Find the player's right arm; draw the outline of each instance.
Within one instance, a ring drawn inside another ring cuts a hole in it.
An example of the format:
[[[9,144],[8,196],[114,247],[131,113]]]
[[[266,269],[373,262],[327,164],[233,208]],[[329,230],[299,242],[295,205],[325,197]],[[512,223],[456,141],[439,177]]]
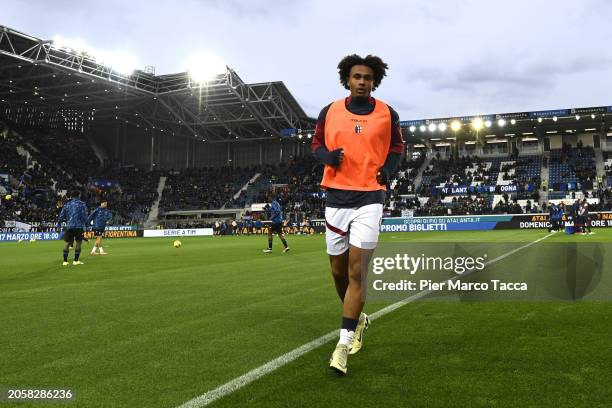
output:
[[[337,149],[330,152],[325,145],[325,121],[328,110],[331,104],[322,109],[318,117],[312,144],[311,145],[311,151],[314,157],[324,164],[331,166],[339,166],[343,160],[344,152],[342,148]]]
[[[58,220],[58,225],[57,223],[58,228],[61,228],[61,225],[64,220],[65,222],[66,214],[66,203],[62,208],[59,215]]]

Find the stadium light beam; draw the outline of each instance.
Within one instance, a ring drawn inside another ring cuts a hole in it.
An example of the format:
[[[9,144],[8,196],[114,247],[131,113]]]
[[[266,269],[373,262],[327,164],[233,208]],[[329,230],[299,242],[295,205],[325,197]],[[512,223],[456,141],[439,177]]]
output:
[[[451,129],[456,132],[457,131],[461,128],[461,123],[458,121],[453,121],[451,124]]]
[[[437,128],[436,124],[433,124],[433,123],[429,125],[428,128],[430,132],[435,132],[435,131]]]
[[[121,74],[125,75],[129,75],[133,73],[137,68],[139,64],[138,60],[132,55],[126,52],[113,52],[102,56],[101,59],[102,63],[110,67],[115,71]]]
[[[70,50],[76,53],[82,54],[84,52],[93,56],[95,56],[96,53],[91,46],[90,46],[83,40],[79,38],[71,38],[55,35],[52,41],[52,47],[58,49],[63,49]]]
[[[426,127],[425,125],[420,125],[419,129],[421,132],[425,132],[427,128]]]
[[[413,133],[414,133],[416,129],[417,128],[413,125],[409,127],[409,131]]]
[[[504,127],[506,123],[507,122],[503,119],[499,119],[497,123],[499,127]]]
[[[484,122],[485,126],[488,128],[490,128],[492,126],[492,122],[489,120],[488,120]]]
[[[225,72],[227,68],[225,64],[217,57],[211,54],[196,54],[190,58],[187,65],[190,78],[196,83],[203,84],[209,82],[219,75]]]
[[[475,130],[479,130],[482,129],[483,125],[483,122],[481,118],[475,118],[472,122],[472,126]]]
[[[439,125],[438,123],[438,128],[441,132],[445,132],[447,128],[447,127],[446,123],[440,123]]]
[[[580,120],[580,115],[576,115],[575,118],[576,120]]]
[[[516,120],[515,119],[511,119],[511,124],[514,125],[516,124]]]
[[[98,50],[92,47],[83,40],[78,38],[71,38],[59,36],[55,36],[51,44],[52,48],[69,50],[78,54],[84,55],[102,65],[108,66],[120,74],[128,75],[138,68],[139,62],[134,56],[129,53],[121,51],[107,52],[102,50]]]

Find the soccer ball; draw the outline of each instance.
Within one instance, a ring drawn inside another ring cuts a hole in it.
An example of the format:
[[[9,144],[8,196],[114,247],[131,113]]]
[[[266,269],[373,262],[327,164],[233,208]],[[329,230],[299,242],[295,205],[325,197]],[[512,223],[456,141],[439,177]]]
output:
[[[176,248],[180,248],[182,244],[181,241],[177,240],[176,239],[173,243],[173,246]]]
[[[10,201],[12,199],[12,195],[11,194],[7,194],[5,197],[6,202],[7,201]]]

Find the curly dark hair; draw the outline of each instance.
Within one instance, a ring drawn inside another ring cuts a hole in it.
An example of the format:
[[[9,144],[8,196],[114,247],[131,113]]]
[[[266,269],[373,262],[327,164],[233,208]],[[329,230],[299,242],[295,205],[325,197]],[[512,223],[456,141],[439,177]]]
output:
[[[384,76],[385,78],[388,66],[380,57],[372,55],[368,55],[364,58],[356,54],[352,54],[344,57],[338,65],[339,74],[341,83],[346,90],[350,89],[347,79],[349,77],[351,68],[356,65],[364,65],[369,67],[373,70],[374,76],[373,86],[372,90],[375,90],[380,84]]]

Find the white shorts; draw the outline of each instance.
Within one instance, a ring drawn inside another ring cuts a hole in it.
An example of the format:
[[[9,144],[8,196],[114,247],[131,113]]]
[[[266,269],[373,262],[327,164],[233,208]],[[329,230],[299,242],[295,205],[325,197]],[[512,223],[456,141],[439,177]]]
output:
[[[338,255],[342,254],[348,250],[350,245],[364,249],[374,249],[378,241],[379,231],[382,218],[383,208],[382,204],[371,204],[357,208],[334,208],[326,207],[325,211],[326,229],[326,237],[327,253],[330,255]]]

